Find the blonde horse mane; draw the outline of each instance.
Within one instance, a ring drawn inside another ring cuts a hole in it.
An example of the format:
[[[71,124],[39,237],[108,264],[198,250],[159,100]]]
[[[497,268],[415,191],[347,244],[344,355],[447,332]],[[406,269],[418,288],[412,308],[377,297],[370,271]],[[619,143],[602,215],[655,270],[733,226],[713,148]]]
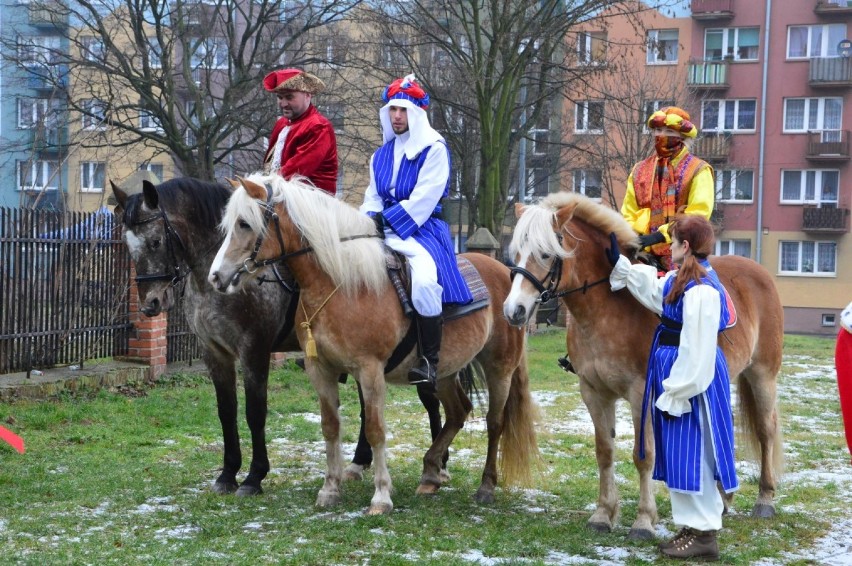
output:
[[[345,239],[375,233],[375,225],[371,219],[354,208],[313,186],[305,178],[293,178],[286,180],[280,176],[255,173],[245,179],[272,189],[272,203],[283,203],[294,225],[311,248],[319,266],[343,292],[351,295],[359,289],[377,293],[387,281],[383,249],[378,238]],[[239,219],[245,221],[255,233],[268,237],[263,211],[241,186],[232,193],[220,227],[226,232]]]
[[[617,239],[622,247],[636,248],[637,242],[637,235],[619,212],[611,209],[581,194],[570,192],[558,192],[550,195],[538,204],[525,207],[517,223],[509,249],[511,256],[523,256],[529,254],[544,268],[548,262],[542,256],[566,258],[571,256],[571,252],[563,248],[554,229],[558,211],[566,207],[574,207],[570,217],[582,220],[606,234],[615,233]]]

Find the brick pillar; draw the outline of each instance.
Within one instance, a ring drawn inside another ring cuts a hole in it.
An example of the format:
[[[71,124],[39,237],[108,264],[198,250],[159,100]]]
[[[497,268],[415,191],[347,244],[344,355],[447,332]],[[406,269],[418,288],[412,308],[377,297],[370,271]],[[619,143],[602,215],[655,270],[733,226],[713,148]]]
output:
[[[138,362],[148,364],[149,368],[147,377],[151,380],[155,379],[165,372],[167,362],[166,358],[167,348],[167,318],[164,312],[154,317],[148,317],[139,310],[138,293],[135,280],[135,267],[131,266],[129,318],[133,328],[129,342],[128,357]]]

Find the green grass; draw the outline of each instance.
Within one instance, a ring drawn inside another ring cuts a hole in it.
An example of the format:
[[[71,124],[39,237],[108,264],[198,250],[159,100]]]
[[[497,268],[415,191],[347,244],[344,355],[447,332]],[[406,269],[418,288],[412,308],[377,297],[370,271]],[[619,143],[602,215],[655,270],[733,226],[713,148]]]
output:
[[[267,434],[272,469],[261,497],[246,499],[214,495],[208,490],[221,465],[221,437],[212,385],[196,375],[167,376],[153,389],[89,392],[52,401],[0,404],[0,421],[23,436],[28,444],[25,456],[0,446],[0,564],[496,564],[557,564],[578,561],[636,564],[657,561],[656,541],[634,542],[625,538],[636,513],[638,486],[630,455],[632,433],[625,403],[619,403],[616,473],[623,503],[620,524],[611,534],[595,534],[585,527],[597,496],[598,483],[593,440],[576,378],[558,368],[556,358],[564,354],[564,330],[539,333],[528,342],[531,385],[542,406],[538,440],[545,464],[530,489],[498,489],[494,506],[481,506],[473,502],[485,455],[483,408],[477,408],[472,422],[455,438],[450,463],[451,481],[434,497],[414,496],[428,436],[428,423],[412,388],[390,388],[388,397],[389,465],[395,486],[393,514],[372,518],[363,514],[373,493],[370,471],[363,482],[345,484],[341,506],[328,510],[313,506],[326,467],[316,399],[304,374],[289,365],[271,374]],[[741,489],[721,536],[722,556],[726,563],[747,564],[758,560],[797,564],[820,562],[821,540],[841,520],[849,529],[852,487],[833,373],[833,340],[788,336],[779,386],[788,476],[781,479],[777,496],[779,516],[767,521],[749,516],[757,492],[755,464],[744,464],[740,470]],[[346,451],[350,456],[357,431],[357,396],[351,379],[341,392]],[[674,529],[665,488],[657,487],[661,536]],[[247,426],[241,421],[244,470],[250,457]]]

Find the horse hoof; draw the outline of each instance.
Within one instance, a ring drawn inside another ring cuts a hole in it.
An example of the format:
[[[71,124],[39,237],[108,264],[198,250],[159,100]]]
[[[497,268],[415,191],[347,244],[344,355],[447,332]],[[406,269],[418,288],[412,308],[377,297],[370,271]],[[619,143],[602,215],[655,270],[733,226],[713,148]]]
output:
[[[227,495],[233,493],[237,491],[239,486],[235,483],[219,482],[215,482],[211,488],[214,493],[220,495]]]
[[[355,464],[349,464],[344,470],[342,476],[342,481],[363,481],[363,471],[365,467]]]
[[[488,505],[493,504],[495,500],[493,491],[489,491],[480,489],[475,493],[474,497],[474,501],[479,504]]]
[[[417,487],[416,492],[417,495],[433,495],[437,493],[440,487],[429,483],[422,483]]]
[[[764,504],[756,504],[753,509],[752,514],[753,517],[762,518],[771,518],[776,515],[776,511],[774,505]]]
[[[392,513],[393,505],[389,503],[384,503],[380,504],[372,504],[368,509],[366,513],[367,515],[372,516],[387,514]]]
[[[631,528],[628,535],[628,539],[633,540],[641,541],[642,540],[651,540],[655,538],[655,533],[647,529],[639,528]]]
[[[600,522],[591,522],[591,521],[586,524],[590,529],[598,533],[609,533],[612,529],[610,525],[606,523]]]
[[[316,501],[316,505],[320,507],[330,507],[338,505],[341,501],[341,498],[339,494],[330,494],[321,492],[318,496]]]
[[[245,483],[236,490],[236,497],[245,497],[256,496],[262,494],[263,492],[262,488],[259,486],[246,485]]]

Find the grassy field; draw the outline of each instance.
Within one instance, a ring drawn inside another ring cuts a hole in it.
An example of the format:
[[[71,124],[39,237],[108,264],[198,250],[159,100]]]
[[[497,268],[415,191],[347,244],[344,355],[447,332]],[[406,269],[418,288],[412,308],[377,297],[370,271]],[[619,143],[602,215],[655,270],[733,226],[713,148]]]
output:
[[[534,335],[529,341],[531,385],[543,415],[538,429],[543,465],[529,488],[498,489],[496,504],[484,507],[472,502],[485,457],[484,412],[481,407],[455,441],[450,462],[451,481],[434,497],[415,497],[422,455],[427,445],[428,425],[413,388],[391,388],[388,399],[389,463],[395,489],[393,513],[388,516],[363,516],[372,494],[372,474],[367,472],[364,482],[345,484],[342,505],[330,511],[313,507],[325,467],[317,404],[304,374],[292,366],[275,371],[270,380],[270,412],[267,429],[272,467],[263,496],[247,499],[217,496],[208,491],[221,463],[221,440],[212,387],[202,375],[171,375],[153,387],[91,392],[50,401],[0,404],[0,422],[22,435],[28,444],[25,456],[0,446],[0,564],[638,564],[658,561],[656,542],[627,541],[627,532],[636,512],[637,480],[630,456],[632,433],[626,403],[619,404],[617,429],[618,464],[616,469],[623,505],[620,526],[610,534],[596,534],[585,528],[597,495],[597,473],[590,419],[579,397],[577,377],[559,370],[554,360],[564,352],[564,330]],[[787,466],[777,494],[778,516],[770,520],[753,519],[749,514],[757,492],[755,464],[742,458],[738,468],[742,487],[720,538],[723,562],[741,564],[852,564],[848,548],[852,521],[852,476],[842,432],[833,363],[834,340],[787,336],[779,393]],[[351,457],[357,424],[357,396],[351,379],[342,391],[346,455]],[[659,536],[673,533],[666,489],[658,484]],[[244,450],[248,449],[246,426],[241,423]]]

